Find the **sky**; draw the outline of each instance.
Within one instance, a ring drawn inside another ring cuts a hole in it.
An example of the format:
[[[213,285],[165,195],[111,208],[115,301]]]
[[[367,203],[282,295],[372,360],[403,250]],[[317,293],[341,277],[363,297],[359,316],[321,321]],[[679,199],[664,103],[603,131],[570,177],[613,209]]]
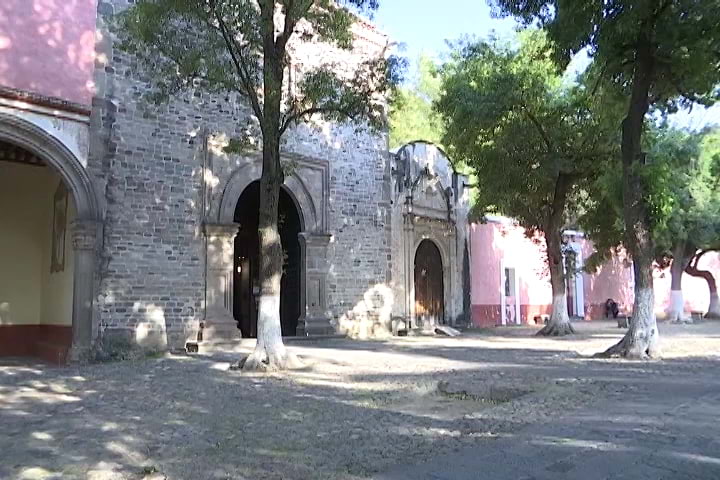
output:
[[[380,6],[372,20],[381,31],[389,35],[393,41],[405,44],[406,50],[402,53],[409,59],[414,60],[423,52],[439,57],[447,50],[445,40],[457,40],[467,34],[486,39],[493,32],[500,37],[511,36],[516,23],[512,18],[497,19],[490,16],[490,10],[485,0],[386,0],[380,2]]]
[[[394,41],[404,45],[404,49],[399,52],[413,63],[423,52],[439,60],[449,51],[445,41],[454,41],[468,35],[480,38],[488,38],[491,34],[501,38],[511,38],[518,24],[511,18],[492,18],[486,0],[384,0],[372,19],[374,24]],[[709,123],[720,123],[720,104],[709,110],[699,107],[695,108],[690,112],[681,112],[671,117],[671,122],[676,126],[698,129]],[[412,76],[412,65],[408,74]]]

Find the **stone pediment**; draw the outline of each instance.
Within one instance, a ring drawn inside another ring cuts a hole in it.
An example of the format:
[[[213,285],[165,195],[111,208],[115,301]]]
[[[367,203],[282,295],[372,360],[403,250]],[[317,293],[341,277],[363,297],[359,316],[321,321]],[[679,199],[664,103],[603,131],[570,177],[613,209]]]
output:
[[[450,207],[452,205],[451,198],[452,195],[451,190],[445,187],[438,177],[433,178],[423,178],[413,190],[412,195],[415,214],[419,216],[426,216],[432,218],[438,218],[447,219],[452,210]]]
[[[394,156],[393,170],[396,201],[405,205],[412,204],[411,212],[406,208],[406,213],[433,219],[453,220],[456,203],[457,175],[445,153],[438,146],[425,142],[412,142],[401,147]]]

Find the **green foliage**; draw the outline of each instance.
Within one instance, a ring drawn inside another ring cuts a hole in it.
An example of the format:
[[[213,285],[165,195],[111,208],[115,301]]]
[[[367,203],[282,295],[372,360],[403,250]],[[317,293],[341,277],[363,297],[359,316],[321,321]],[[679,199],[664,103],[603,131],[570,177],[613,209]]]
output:
[[[686,236],[687,227],[677,223],[689,210],[683,204],[692,188],[687,185],[686,177],[669,158],[687,160],[691,141],[677,138],[669,139],[662,135],[643,139],[643,116],[653,109],[662,116],[695,103],[709,105],[720,98],[720,4],[720,0],[490,0],[496,15],[514,15],[527,24],[543,28],[554,42],[554,55],[562,66],[576,53],[585,48],[593,60],[592,68],[602,86],[623,100],[627,114],[623,127],[622,144],[623,160],[604,173],[590,189],[590,201],[582,222],[603,256],[609,247],[623,239],[632,255],[640,254],[641,269],[647,272],[650,249],[663,248],[670,242],[662,234]],[[646,166],[639,162],[642,147],[650,148],[645,157],[651,161]],[[620,171],[626,176],[624,184]]]
[[[560,179],[568,185],[570,202],[580,199],[580,186],[597,175],[601,168],[616,152],[615,124],[593,99],[594,95],[581,83],[573,86],[563,82],[562,71],[554,61],[552,44],[541,31],[529,31],[521,35],[519,49],[508,44],[482,42],[467,44],[454,54],[452,61],[443,68],[443,92],[435,105],[445,123],[444,142],[453,158],[470,166],[479,180],[474,208],[477,214],[497,213],[515,217],[526,229],[544,231],[553,209],[553,202]]]
[[[720,97],[718,66],[720,61],[720,0],[618,0],[608,1],[584,0],[490,0],[496,14],[517,16],[528,24],[539,25],[545,29],[554,43],[556,56],[565,65],[575,53],[585,47],[603,72],[603,76],[628,95],[633,82],[639,34],[648,34],[652,42],[655,71],[650,93],[653,106],[665,112],[675,111],[680,106],[687,106],[695,102],[710,105]]]
[[[622,246],[625,230],[623,215],[622,168],[620,158],[615,156],[607,163],[605,168],[586,188],[587,195],[583,204],[583,209],[578,218],[578,225],[593,242],[595,250],[585,262],[585,270],[592,272],[606,262],[617,247]]]
[[[208,92],[238,92],[248,99],[265,135],[276,135],[265,121],[264,102],[281,96],[280,112],[270,115],[269,121],[277,115],[281,121],[272,127],[280,135],[290,126],[319,113],[330,119],[349,119],[379,127],[384,125],[386,103],[385,97],[399,80],[397,59],[382,54],[363,62],[352,72],[339,72],[338,66],[328,62],[315,68],[300,72],[294,88],[288,88],[284,71],[290,69],[292,57],[288,49],[289,43],[319,40],[343,49],[351,49],[353,44],[352,25],[358,20],[352,10],[371,10],[377,8],[377,0],[298,0],[294,1],[212,0],[197,2],[190,0],[141,0],[116,17],[115,31],[121,39],[120,49],[131,54],[141,69],[152,73],[150,81],[152,87],[147,93],[150,100],[161,101],[182,90],[199,89]],[[273,16],[272,11],[283,14]]]
[[[720,129],[710,130],[700,133],[692,133],[662,125],[650,126],[645,137],[646,165],[642,166],[640,173],[646,194],[646,199],[651,215],[651,227],[656,249],[656,259],[670,258],[676,245],[682,242],[687,244],[692,248],[709,248],[720,243],[720,180],[716,173],[720,159]],[[618,159],[613,168],[606,169],[590,187],[591,191],[587,207],[581,219],[582,228],[593,240],[600,259],[605,259],[613,248],[622,244],[625,232],[622,208],[622,171]]]
[[[426,56],[421,56],[418,62],[417,71],[417,77],[411,86],[398,89],[390,112],[390,147],[394,148],[415,140],[424,140],[440,144],[443,136],[442,123],[438,114],[432,109],[432,102],[439,98],[441,81],[438,70],[432,59]]]

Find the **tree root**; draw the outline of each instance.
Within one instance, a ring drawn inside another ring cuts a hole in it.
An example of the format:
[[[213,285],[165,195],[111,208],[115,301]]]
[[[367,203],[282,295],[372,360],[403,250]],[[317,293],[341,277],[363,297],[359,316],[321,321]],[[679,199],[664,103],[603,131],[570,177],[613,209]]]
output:
[[[576,332],[574,328],[570,322],[563,322],[559,323],[550,321],[547,325],[544,326],[541,330],[536,333],[536,336],[555,336],[553,337],[575,334]]]
[[[593,358],[615,358],[626,357],[628,350],[628,346],[630,337],[627,333],[620,341],[603,352],[599,352],[593,355]]]
[[[603,352],[596,353],[592,358],[619,358],[640,360],[644,360],[658,357],[659,353],[656,346],[656,341],[652,342],[649,338],[634,338],[631,328],[620,341]]]
[[[250,355],[241,359],[230,366],[230,370],[240,370],[244,372],[255,372],[268,373],[286,370],[290,370],[303,368],[304,364],[295,354],[291,353],[284,349],[280,352],[268,354],[266,350],[256,348]]]

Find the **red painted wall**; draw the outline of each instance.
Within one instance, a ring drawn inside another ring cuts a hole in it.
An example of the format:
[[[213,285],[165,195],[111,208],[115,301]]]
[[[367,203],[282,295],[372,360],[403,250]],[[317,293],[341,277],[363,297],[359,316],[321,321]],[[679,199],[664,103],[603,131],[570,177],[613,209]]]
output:
[[[96,12],[96,0],[0,0],[0,86],[9,87],[87,105],[91,103],[93,91],[93,78]]]

